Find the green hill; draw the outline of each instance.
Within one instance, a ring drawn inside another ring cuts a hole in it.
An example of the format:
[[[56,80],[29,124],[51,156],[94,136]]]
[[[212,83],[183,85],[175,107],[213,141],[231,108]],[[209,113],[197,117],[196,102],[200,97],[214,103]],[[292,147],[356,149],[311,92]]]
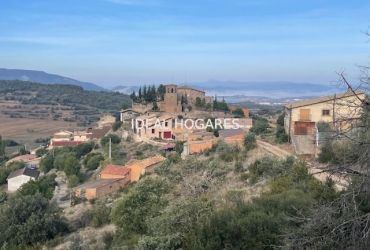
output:
[[[43,84],[32,82],[28,82],[16,80],[0,80],[0,96],[4,96],[4,100],[12,100],[17,101],[21,104],[27,104],[60,105],[74,107],[79,107],[83,106],[98,109],[114,111],[119,111],[122,104],[131,102],[129,96],[118,92],[92,91],[87,91],[80,87],[75,85],[61,84]]]

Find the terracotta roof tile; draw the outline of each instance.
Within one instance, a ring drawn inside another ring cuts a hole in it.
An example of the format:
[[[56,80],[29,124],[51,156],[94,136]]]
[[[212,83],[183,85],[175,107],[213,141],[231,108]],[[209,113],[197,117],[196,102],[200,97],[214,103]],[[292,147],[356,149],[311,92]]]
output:
[[[51,146],[55,147],[70,146],[74,146],[85,143],[85,141],[53,141],[51,144]]]
[[[85,189],[89,189],[98,188],[106,185],[112,183],[116,182],[120,180],[122,180],[122,178],[114,178],[110,179],[101,179],[95,180],[88,182],[82,184],[74,188],[76,190]]]
[[[101,174],[105,174],[118,175],[123,176],[127,175],[130,171],[130,169],[123,166],[112,165],[108,165],[101,173]]]
[[[161,155],[156,155],[156,156],[144,159],[145,160],[140,161],[140,165],[141,164],[146,168],[156,164],[162,162],[166,160],[166,158]]]

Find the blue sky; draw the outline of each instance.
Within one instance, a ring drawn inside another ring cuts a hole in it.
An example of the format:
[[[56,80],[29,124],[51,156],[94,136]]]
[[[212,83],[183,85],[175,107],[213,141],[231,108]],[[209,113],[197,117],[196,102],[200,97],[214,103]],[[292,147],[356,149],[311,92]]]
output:
[[[370,1],[284,0],[188,0],[184,1],[154,0],[66,0],[62,1],[44,0],[1,0],[0,5],[0,68],[40,70],[98,84],[104,86],[168,83],[172,81],[179,83],[184,81],[193,82],[205,81],[209,79],[245,81],[280,81],[307,82],[328,84],[338,79],[335,72],[345,69],[349,79],[355,82],[358,75],[357,65],[367,65],[369,60],[369,37],[363,34],[370,25]]]

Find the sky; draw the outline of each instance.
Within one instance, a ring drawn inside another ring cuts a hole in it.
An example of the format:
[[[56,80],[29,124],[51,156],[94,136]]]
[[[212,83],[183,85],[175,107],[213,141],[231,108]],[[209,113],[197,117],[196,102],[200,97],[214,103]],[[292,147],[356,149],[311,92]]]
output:
[[[0,68],[39,70],[97,84],[104,87],[139,85],[146,84],[161,84],[206,81],[210,79],[242,81],[284,81],[329,84],[338,80],[337,72],[344,71],[350,81],[356,82],[359,74],[358,65],[368,65],[370,50],[369,37],[365,35],[370,25],[370,1],[360,0],[329,0],[187,0],[183,1],[167,0],[14,0],[0,0]]]

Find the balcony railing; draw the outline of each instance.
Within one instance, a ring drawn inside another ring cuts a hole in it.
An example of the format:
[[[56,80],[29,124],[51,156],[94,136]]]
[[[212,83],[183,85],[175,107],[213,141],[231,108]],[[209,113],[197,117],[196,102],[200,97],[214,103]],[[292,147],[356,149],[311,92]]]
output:
[[[312,119],[312,115],[310,114],[298,114],[298,120],[301,121],[311,121]]]

